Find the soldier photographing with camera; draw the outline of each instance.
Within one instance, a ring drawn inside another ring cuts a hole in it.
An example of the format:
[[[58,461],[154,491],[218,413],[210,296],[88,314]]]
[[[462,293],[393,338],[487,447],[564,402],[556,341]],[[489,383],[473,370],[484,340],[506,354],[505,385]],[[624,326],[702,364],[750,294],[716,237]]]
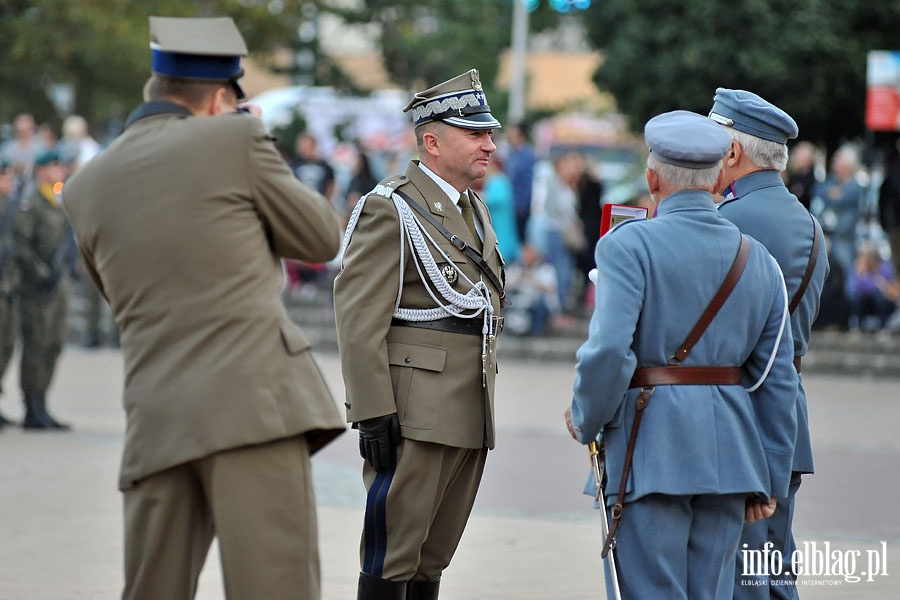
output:
[[[320,598],[320,572],[310,456],[345,429],[304,335],[292,323],[281,301],[282,258],[323,262],[337,254],[340,238],[339,221],[327,200],[295,179],[258,117],[237,111],[242,98],[240,57],[248,51],[232,19],[190,19],[150,17],[152,75],[144,88],[145,102],[132,113],[121,136],[107,150],[80,169],[65,188],[64,200],[88,274],[110,305],[120,330],[126,372],[124,398],[127,426],[119,483],[124,496],[125,598],[192,598],[212,538],[217,536],[227,597],[239,599]]]

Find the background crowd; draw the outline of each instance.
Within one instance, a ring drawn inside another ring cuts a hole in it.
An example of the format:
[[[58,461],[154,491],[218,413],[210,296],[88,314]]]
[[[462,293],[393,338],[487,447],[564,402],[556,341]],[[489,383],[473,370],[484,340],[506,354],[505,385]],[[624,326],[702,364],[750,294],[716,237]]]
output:
[[[91,348],[118,344],[117,330],[101,297],[83,274],[58,202],[64,180],[112,140],[95,140],[88,123],[78,115],[69,115],[58,129],[49,123],[37,124],[30,114],[22,112],[0,130],[0,209],[0,367],[4,373],[19,343],[22,396],[30,429],[66,429],[47,412],[45,395],[62,342],[70,340]],[[649,206],[651,217],[655,208],[645,189],[637,185],[629,195],[612,198],[608,191],[622,181],[605,179],[603,162],[596,161],[588,148],[559,146],[540,156],[527,123],[512,123],[494,133],[498,151],[479,190],[490,209],[509,275],[508,290],[512,301],[506,310],[508,333],[532,337],[572,327],[592,310],[593,292],[587,273],[593,267],[593,250],[599,235],[601,206],[608,201]],[[900,332],[900,148],[894,146],[874,165],[862,165],[860,148],[847,144],[836,150],[827,161],[823,152],[808,141],[792,145],[788,168],[783,174],[789,190],[819,219],[825,234],[831,267],[815,329]],[[359,199],[387,174],[401,169],[411,152],[401,149],[389,157],[356,141],[341,142],[326,155],[314,135],[303,131],[281,150],[298,178],[330,199],[345,223]],[[332,279],[340,267],[340,255],[329,264],[286,263],[286,301],[330,298]],[[643,164],[634,164],[635,181],[641,180]],[[0,428],[9,422],[0,415]]]

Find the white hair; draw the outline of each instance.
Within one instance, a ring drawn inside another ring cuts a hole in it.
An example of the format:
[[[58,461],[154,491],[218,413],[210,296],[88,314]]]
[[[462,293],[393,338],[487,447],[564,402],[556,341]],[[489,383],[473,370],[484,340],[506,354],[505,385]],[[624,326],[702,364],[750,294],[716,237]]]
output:
[[[652,152],[648,155],[647,167],[657,173],[660,178],[678,189],[700,189],[712,192],[722,168],[722,160],[718,161],[713,167],[698,169],[681,167],[660,161]]]
[[[786,170],[788,159],[788,150],[785,144],[763,139],[727,126],[725,128],[736,142],[740,144],[743,152],[754,165],[763,169],[772,169],[780,172]]]

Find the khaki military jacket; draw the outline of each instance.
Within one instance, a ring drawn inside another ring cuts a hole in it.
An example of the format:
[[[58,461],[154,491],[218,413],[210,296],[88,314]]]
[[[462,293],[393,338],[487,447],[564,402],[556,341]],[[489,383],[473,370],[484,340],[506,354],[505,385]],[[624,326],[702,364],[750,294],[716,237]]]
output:
[[[134,121],[106,151],[81,168],[66,185],[62,196],[88,272],[109,302],[120,330],[125,364],[124,403],[127,427],[120,483],[123,490],[149,474],[222,450],[305,434],[314,452],[346,428],[310,350],[309,342],[289,318],[279,296],[283,281],[280,257],[318,262],[330,260],[339,249],[340,223],[326,199],[299,183],[285,164],[259,119],[246,115],[195,117],[163,112]]]
[[[401,279],[401,256],[399,217],[393,202],[383,195],[370,194],[366,200],[343,257],[342,272],[336,277],[334,292],[336,320],[346,394],[347,421],[353,422],[397,412],[403,437],[465,448],[493,447],[495,432],[493,395],[496,364],[493,349],[489,350],[488,367],[483,374],[482,336],[391,325]],[[480,250],[485,262],[501,282],[503,278],[503,265],[487,206],[469,189],[473,207],[483,227],[483,243],[472,236],[458,210],[439,186],[412,161],[402,176],[386,179],[379,185],[403,191],[447,229]],[[409,242],[404,242],[403,284],[398,306],[405,308],[431,308],[437,306],[419,275]],[[475,264],[421,217],[426,230],[452,262],[450,266],[432,245],[429,250],[443,273],[446,267],[453,267],[474,282],[484,279]],[[494,315],[500,316],[500,290],[489,285]],[[469,287],[461,276],[451,277],[454,289],[464,294]]]

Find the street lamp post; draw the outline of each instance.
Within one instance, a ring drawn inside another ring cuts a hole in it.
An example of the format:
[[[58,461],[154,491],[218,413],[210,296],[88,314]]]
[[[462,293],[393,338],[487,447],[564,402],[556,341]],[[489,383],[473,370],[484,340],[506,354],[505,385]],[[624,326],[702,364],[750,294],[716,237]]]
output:
[[[514,123],[522,121],[525,115],[526,85],[526,63],[529,28],[529,12],[535,10],[539,4],[539,0],[512,0],[513,8],[512,37],[508,115],[509,121]],[[558,12],[567,13],[573,10],[584,10],[590,6],[592,0],[550,0],[551,7]]]
[[[513,123],[522,121],[525,114],[525,94],[526,64],[528,29],[529,13],[525,5],[525,0],[513,0],[513,21],[511,59],[511,71],[508,118]]]

